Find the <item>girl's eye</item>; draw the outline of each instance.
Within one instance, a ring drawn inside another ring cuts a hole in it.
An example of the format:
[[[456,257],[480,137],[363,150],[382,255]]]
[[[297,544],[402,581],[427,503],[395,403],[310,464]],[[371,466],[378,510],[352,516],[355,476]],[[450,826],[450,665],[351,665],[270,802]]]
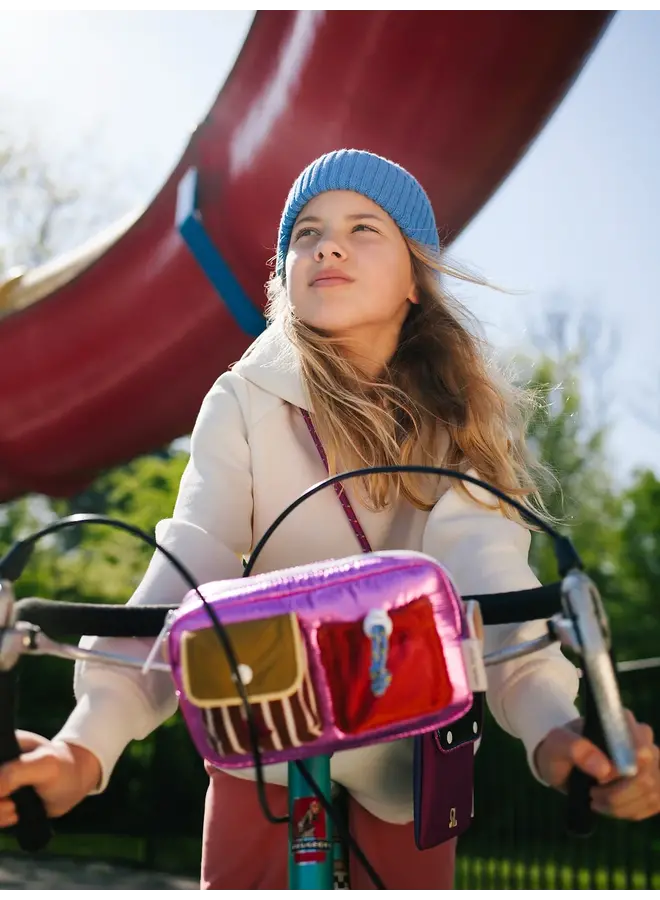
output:
[[[311,226],[307,226],[299,229],[294,235],[294,242],[295,242],[310,235],[315,235],[320,236],[320,230]],[[376,229],[364,223],[360,223],[355,225],[352,229],[353,233],[358,232],[367,232],[378,233]]]
[[[319,234],[317,230],[310,227],[305,227],[300,229],[296,232],[294,240],[299,240],[299,239],[313,233]]]

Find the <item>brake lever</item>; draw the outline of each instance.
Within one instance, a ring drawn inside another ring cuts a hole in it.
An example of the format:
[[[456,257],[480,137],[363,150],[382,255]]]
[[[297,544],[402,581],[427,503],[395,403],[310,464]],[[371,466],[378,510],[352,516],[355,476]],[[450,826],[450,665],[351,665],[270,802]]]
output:
[[[7,581],[0,581],[0,765],[18,758],[21,752],[15,732],[15,706],[16,688],[15,667],[20,655],[20,648],[14,638],[15,599],[11,583]],[[49,842],[51,835],[51,829],[42,800],[32,787],[26,786],[18,789],[10,796],[15,804],[19,822],[11,830],[15,835],[22,849],[32,851],[43,849]]]
[[[573,569],[563,579],[561,592],[563,616],[554,617],[551,624],[562,644],[568,646],[580,656],[583,666],[585,708],[584,713],[584,735],[606,753],[622,777],[631,777],[637,774],[636,755],[621,696],[612,655],[609,623],[600,595],[593,581],[581,570]],[[580,770],[574,769],[569,779],[568,792],[568,831],[575,836],[585,836],[591,833],[593,826],[590,802],[590,789],[597,781]]]

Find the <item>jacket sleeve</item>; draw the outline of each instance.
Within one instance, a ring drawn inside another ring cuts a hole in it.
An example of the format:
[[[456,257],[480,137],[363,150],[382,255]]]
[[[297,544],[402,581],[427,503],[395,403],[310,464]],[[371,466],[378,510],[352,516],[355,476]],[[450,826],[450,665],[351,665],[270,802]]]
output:
[[[194,575],[198,585],[215,580],[241,577],[242,569],[241,556],[250,551],[252,540],[252,485],[250,455],[245,423],[236,392],[238,376],[228,373],[220,377],[203,402],[191,438],[190,459],[182,477],[172,517],[157,523],[156,539],[182,561]],[[104,789],[118,758],[131,740],[144,738],[176,710],[176,698],[170,674],[153,672],[144,677],[139,670],[86,662],[75,664],[74,687],[77,705],[56,738],[87,748],[99,758],[103,775],[97,793]],[[140,584],[128,605],[179,604],[190,588],[164,556],[156,551]],[[128,653],[146,658],[154,640],[86,638],[80,643],[85,646]]]
[[[484,490],[469,485],[468,489],[473,496],[489,504],[490,508],[481,507],[452,487],[443,495],[431,512],[424,532],[423,551],[445,566],[459,592],[464,595],[529,589],[540,584],[528,564],[530,532],[521,525],[507,518],[493,504],[493,497]],[[563,654],[559,645],[555,645],[526,657],[489,668],[487,701],[494,718],[503,729],[523,741],[531,771],[541,781],[533,763],[535,749],[548,732],[580,716],[575,704],[579,683],[577,670]],[[535,638],[545,632],[545,621],[539,620],[516,624],[485,627],[485,653]]]

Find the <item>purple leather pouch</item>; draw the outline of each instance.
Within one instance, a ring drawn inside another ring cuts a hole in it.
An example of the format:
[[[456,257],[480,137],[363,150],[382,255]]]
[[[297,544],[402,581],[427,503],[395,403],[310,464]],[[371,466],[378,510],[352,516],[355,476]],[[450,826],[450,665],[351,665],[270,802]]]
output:
[[[474,744],[481,737],[483,729],[484,694],[474,693],[472,706],[468,713],[449,726],[426,733],[415,738],[414,759],[414,821],[416,846],[421,850],[429,849],[464,833],[470,826],[474,813]]]

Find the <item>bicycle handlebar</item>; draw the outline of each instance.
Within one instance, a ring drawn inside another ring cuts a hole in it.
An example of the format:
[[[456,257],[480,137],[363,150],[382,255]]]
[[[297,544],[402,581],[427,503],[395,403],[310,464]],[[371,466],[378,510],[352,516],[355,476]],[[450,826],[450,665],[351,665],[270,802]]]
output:
[[[48,844],[51,836],[51,829],[42,800],[33,787],[26,786],[20,788],[12,794],[19,822],[12,829],[22,849],[32,852],[42,849]],[[21,752],[16,735],[15,726],[16,671],[11,661],[7,668],[0,666],[0,723],[0,765],[19,757]],[[11,629],[15,622],[15,607],[12,587],[9,582],[0,581],[0,638],[6,629]]]
[[[178,607],[171,605],[145,606],[119,606],[104,604],[87,604],[72,602],[59,602],[38,598],[27,598],[16,602],[16,620],[31,623],[49,634],[79,637],[86,635],[123,638],[128,637],[140,638],[157,637],[163,627],[167,613]]]
[[[537,619],[547,619],[550,634],[580,654],[584,663],[585,709],[585,735],[611,756],[621,774],[635,774],[635,758],[625,720],[609,646],[607,621],[594,585],[583,573],[575,571],[559,582],[527,590],[484,595],[465,595],[464,601],[475,600],[479,603],[484,625],[512,624]],[[29,623],[46,632],[71,636],[94,635],[104,637],[157,637],[163,628],[166,616],[176,606],[112,606],[105,604],[64,603],[32,598],[14,603],[10,584],[3,583],[6,612],[2,618],[3,595],[0,591],[0,640],[3,628],[12,627],[15,622]],[[20,846],[27,850],[41,849],[49,842],[50,830],[42,802],[32,787],[13,794],[20,817],[16,833]],[[21,754],[14,733],[14,687],[11,669],[15,664],[11,651],[0,645],[0,669],[10,669],[0,673],[0,764]],[[588,835],[592,828],[589,792],[592,782],[587,776],[575,769],[569,781],[568,830],[575,835]],[[22,632],[21,642],[34,640],[38,630]],[[16,657],[22,652],[20,648],[12,654]]]
[[[59,602],[38,598],[25,598],[15,604],[16,620],[32,623],[49,634],[74,636],[91,635],[103,637],[157,637],[163,627],[167,613],[178,607],[174,605],[144,606],[117,606],[105,604],[85,604],[73,602]],[[506,624],[535,619],[548,619],[561,610],[561,581],[527,590],[477,595],[465,595],[464,601],[478,600],[484,625]]]
[[[616,674],[616,667],[612,652],[608,620],[599,594],[593,582],[582,571],[568,572],[562,583],[562,603],[565,618],[559,620],[558,629],[564,642],[580,655],[584,666],[584,736],[606,753],[621,776],[634,776],[637,771],[636,755],[625,714]],[[574,767],[569,778],[568,789],[568,829],[574,836],[588,836],[593,828],[593,816],[590,806],[590,789],[597,781]]]
[[[51,829],[42,800],[32,787],[21,787],[11,795],[15,804],[19,822],[12,828],[21,849],[31,852],[43,849],[48,843],[51,837]],[[15,685],[16,677],[15,670],[0,672],[0,765],[19,757],[21,752],[14,728],[15,718]]]

